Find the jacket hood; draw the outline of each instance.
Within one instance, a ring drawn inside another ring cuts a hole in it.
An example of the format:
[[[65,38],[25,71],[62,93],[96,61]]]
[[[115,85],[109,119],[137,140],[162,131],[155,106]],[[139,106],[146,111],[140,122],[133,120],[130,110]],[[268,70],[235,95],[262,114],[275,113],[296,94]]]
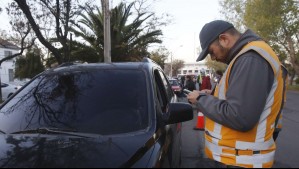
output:
[[[261,41],[262,39],[256,34],[252,31],[251,30],[247,30],[247,31],[243,33],[239,39],[235,44],[230,50],[228,55],[226,63],[229,64],[237,54],[244,46],[253,41]]]
[[[136,156],[136,152],[147,142],[148,138],[144,135],[137,136],[113,137],[92,137],[88,138],[84,137],[42,135],[34,134],[26,135],[0,135],[0,167],[19,168],[19,167],[40,168],[48,167],[51,168],[60,168],[95,167],[108,168],[123,167],[133,155]],[[145,154],[139,154],[139,156],[143,156]],[[149,158],[148,156],[143,158]]]

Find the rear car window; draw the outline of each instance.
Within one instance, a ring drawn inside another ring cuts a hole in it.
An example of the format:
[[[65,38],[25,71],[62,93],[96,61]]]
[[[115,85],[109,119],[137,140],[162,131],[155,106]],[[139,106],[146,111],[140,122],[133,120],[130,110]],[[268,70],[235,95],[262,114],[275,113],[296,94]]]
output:
[[[147,103],[147,92],[144,72],[135,70],[92,70],[87,71],[75,71],[56,73],[41,76],[36,79],[20,92],[1,109],[0,114],[0,129],[7,133],[44,127],[51,128],[71,129],[79,132],[100,134],[105,135],[127,133],[142,130],[148,127],[149,121]]]
[[[175,80],[171,80],[169,81],[172,86],[178,86],[179,85],[177,81]]]

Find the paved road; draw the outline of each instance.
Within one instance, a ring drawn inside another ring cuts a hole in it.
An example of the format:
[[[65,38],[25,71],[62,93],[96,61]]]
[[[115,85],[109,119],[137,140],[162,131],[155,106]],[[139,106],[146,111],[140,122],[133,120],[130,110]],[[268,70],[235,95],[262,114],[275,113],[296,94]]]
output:
[[[291,92],[291,91],[287,93],[287,100],[286,104],[284,108],[283,121],[283,128],[279,135],[277,139],[277,150],[275,158],[276,162],[274,166],[276,168],[298,168],[299,166],[299,92]]]
[[[299,92],[287,92],[287,102],[284,109],[283,122],[283,129],[279,136],[277,140],[277,150],[275,158],[275,163],[273,168],[299,168]],[[183,123],[182,142],[182,168],[195,168],[202,167],[208,168],[209,166],[208,162],[210,161],[205,158],[204,151],[204,140],[203,131],[197,131],[192,129],[196,125],[197,119],[197,113],[198,112],[194,111],[194,120]],[[182,101],[186,101],[184,98]]]
[[[184,168],[193,168],[204,167],[206,166],[201,166],[208,163],[204,153],[204,131],[197,130],[193,130],[193,127],[196,125],[197,121],[197,112],[198,111],[194,110],[194,116],[193,120],[189,121],[183,123],[182,128],[182,163],[181,167]],[[186,98],[181,98],[182,100],[180,101],[184,102],[188,102]]]

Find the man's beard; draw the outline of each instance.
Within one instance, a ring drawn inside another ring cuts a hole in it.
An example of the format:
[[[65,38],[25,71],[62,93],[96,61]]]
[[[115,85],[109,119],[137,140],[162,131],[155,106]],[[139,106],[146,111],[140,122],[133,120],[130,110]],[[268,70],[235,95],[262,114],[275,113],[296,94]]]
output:
[[[219,46],[222,56],[221,55],[220,60],[217,60],[217,61],[225,63],[227,63],[228,58],[229,48],[227,48],[223,47],[219,42],[218,44],[218,48]]]

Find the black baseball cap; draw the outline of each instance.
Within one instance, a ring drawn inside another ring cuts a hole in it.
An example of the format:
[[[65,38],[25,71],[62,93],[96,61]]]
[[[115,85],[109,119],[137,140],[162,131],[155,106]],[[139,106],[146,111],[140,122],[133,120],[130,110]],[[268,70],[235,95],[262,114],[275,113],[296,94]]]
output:
[[[218,38],[218,36],[229,29],[234,27],[231,23],[221,20],[216,20],[205,24],[200,33],[199,37],[201,45],[202,51],[196,61],[199,61],[204,60],[208,53],[208,49],[212,42]]]

